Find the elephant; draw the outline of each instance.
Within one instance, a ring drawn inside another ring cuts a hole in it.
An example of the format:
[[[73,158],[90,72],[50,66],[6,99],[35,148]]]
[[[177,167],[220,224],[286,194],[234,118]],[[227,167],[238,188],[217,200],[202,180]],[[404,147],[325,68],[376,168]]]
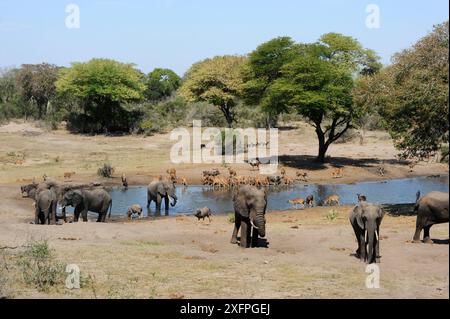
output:
[[[35,215],[34,224],[43,224],[48,223],[53,225],[56,224],[57,216],[56,216],[58,196],[61,194],[62,190],[61,185],[53,181],[47,181],[42,183],[34,183],[26,185],[21,186],[22,197],[27,198],[31,198],[35,200]]]
[[[48,190],[43,190],[36,194],[35,201],[35,217],[34,224],[45,224],[47,223],[51,225],[56,225],[57,198],[55,191],[50,189],[46,189]]]
[[[234,195],[233,199],[235,214],[235,224],[231,240],[232,245],[237,243],[237,235],[240,228],[241,230],[240,247],[244,248],[253,247],[257,247],[258,243],[258,236],[264,238],[266,235],[266,221],[265,216],[267,204],[267,194],[266,192],[255,187],[246,185],[240,188]]]
[[[173,199],[173,203],[170,203],[170,206],[174,207],[177,202],[177,198],[175,188],[175,184],[170,181],[154,181],[149,184],[147,191],[147,208],[149,208],[152,201],[156,202],[156,210],[159,215],[161,209],[161,205],[162,199],[164,199],[165,205],[165,212],[167,216],[169,213],[169,197]]]
[[[430,236],[430,228],[435,224],[445,223],[449,222],[449,193],[441,192],[431,192],[420,198],[420,192],[418,192],[416,196],[416,203],[414,211],[417,215],[416,224],[416,230],[413,238],[413,242],[420,242],[420,236],[422,229],[424,230],[423,243],[432,243]]]
[[[60,203],[60,204],[64,210],[66,206],[74,206],[74,221],[78,223],[80,213],[82,217],[84,222],[88,222],[87,216],[89,211],[94,212],[99,214],[98,217],[97,222],[105,222],[107,213],[109,208],[109,217],[111,216],[112,204],[112,200],[110,195],[105,190],[101,189],[94,190],[90,191],[90,190],[81,189],[79,190],[70,190],[65,193]]]
[[[380,263],[379,245],[380,235],[379,231],[381,223],[385,213],[379,205],[366,202],[360,202],[353,210],[350,215],[349,219],[354,231],[358,244],[358,248],[356,252],[357,257],[359,257],[361,261],[369,263]]]

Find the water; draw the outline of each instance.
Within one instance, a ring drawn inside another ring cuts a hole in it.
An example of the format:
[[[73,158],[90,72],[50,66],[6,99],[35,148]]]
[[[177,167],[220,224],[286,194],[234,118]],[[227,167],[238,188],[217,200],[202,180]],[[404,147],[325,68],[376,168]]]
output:
[[[366,182],[350,184],[338,184],[320,185],[316,184],[304,185],[297,185],[287,188],[270,188],[268,199],[268,210],[285,210],[294,208],[287,200],[300,197],[304,198],[310,194],[314,196],[316,203],[321,204],[327,196],[335,194],[339,195],[341,199],[341,205],[348,205],[355,204],[357,199],[355,194],[359,193],[367,196],[368,201],[383,204],[392,204],[413,203],[418,189],[423,194],[433,191],[449,192],[449,175],[432,177],[422,177],[376,182]],[[177,187],[176,193],[179,201],[176,206],[169,209],[170,215],[191,214],[195,209],[208,206],[215,214],[233,212],[232,195],[232,190],[213,190],[209,187],[191,186],[187,188]],[[110,190],[113,200],[112,215],[124,215],[128,207],[135,203],[144,207],[145,217],[148,213],[146,208],[147,200],[147,187],[143,187],[131,187],[127,190],[115,189]],[[150,208],[150,215],[155,216],[155,203],[153,202]],[[164,204],[162,204],[162,214],[164,214]]]

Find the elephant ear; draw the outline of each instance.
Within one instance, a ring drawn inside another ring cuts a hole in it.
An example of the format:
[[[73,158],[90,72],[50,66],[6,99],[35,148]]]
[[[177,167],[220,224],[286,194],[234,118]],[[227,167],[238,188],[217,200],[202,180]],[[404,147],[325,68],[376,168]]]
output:
[[[80,191],[74,191],[71,197],[72,203],[74,207],[79,205],[82,204],[84,199]]]
[[[359,205],[355,207],[353,211],[354,211],[355,216],[358,226],[362,229],[364,229],[364,223],[362,218],[363,216],[363,210],[361,206]]]
[[[156,192],[162,195],[165,195],[167,192],[166,188],[165,188],[163,183],[159,183],[157,186],[156,190],[158,191]]]
[[[384,217],[385,213],[385,212],[381,207],[379,207],[377,212],[377,216],[381,223],[381,221]]]
[[[239,213],[242,217],[248,218],[249,217],[249,213],[248,204],[246,200],[246,196],[245,196],[241,194],[237,194],[235,197],[234,201],[234,205],[235,211]]]

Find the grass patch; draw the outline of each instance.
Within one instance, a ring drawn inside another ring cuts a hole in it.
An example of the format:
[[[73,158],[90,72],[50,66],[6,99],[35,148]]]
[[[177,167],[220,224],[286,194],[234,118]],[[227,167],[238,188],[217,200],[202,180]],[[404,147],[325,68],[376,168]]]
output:
[[[339,215],[337,211],[338,210],[333,209],[329,211],[326,216],[326,219],[330,221],[334,221],[338,216]]]
[[[41,241],[33,241],[24,246],[24,251],[20,253],[17,263],[22,275],[25,284],[34,288],[42,292],[46,292],[53,286],[64,283],[65,269],[63,264],[56,261],[52,251],[49,247],[47,241],[43,240]]]

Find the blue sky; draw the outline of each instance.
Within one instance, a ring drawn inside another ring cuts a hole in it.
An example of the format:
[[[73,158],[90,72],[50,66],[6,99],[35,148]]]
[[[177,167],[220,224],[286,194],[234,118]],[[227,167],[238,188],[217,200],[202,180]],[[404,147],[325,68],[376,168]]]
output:
[[[23,63],[34,63],[47,62],[66,66],[75,61],[86,61],[95,57],[111,58],[124,62],[131,62],[146,73],[157,67],[171,68],[181,75],[188,69],[191,64],[205,58],[225,54],[245,54],[253,50],[257,45],[274,37],[287,35],[300,42],[314,42],[322,33],[337,32],[355,37],[366,47],[374,49],[382,58],[383,63],[389,63],[392,54],[409,46],[432,29],[433,25],[448,20],[448,1],[444,0],[317,0],[313,1],[277,0],[127,0],[39,0],[0,0],[0,67],[19,66]],[[80,9],[80,29],[68,29],[65,25],[66,14],[65,9],[68,3],[76,3]],[[370,29],[366,27],[366,5],[374,3],[380,8],[380,29]]]

